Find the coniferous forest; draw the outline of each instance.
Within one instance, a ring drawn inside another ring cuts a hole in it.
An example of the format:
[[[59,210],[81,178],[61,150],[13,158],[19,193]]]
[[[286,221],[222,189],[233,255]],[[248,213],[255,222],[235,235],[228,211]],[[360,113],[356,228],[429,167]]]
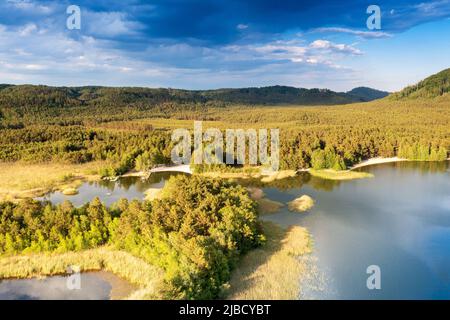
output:
[[[244,99],[236,103],[234,99],[225,100],[228,96],[216,91],[212,93],[180,90],[159,89],[86,87],[80,88],[58,88],[39,86],[3,86],[0,90],[0,161],[81,163],[99,160],[108,162],[102,175],[121,174],[133,168],[141,169],[170,161],[171,139],[171,129],[175,120],[180,120],[178,127],[192,128],[192,123],[181,120],[205,120],[212,127],[227,128],[227,124],[232,127],[253,128],[280,128],[281,164],[282,169],[323,168],[343,169],[362,160],[374,157],[389,157],[396,156],[417,160],[445,160],[450,147],[448,82],[450,71],[446,70],[426,79],[414,87],[409,87],[384,99],[358,104],[331,106],[266,106],[243,104]]]

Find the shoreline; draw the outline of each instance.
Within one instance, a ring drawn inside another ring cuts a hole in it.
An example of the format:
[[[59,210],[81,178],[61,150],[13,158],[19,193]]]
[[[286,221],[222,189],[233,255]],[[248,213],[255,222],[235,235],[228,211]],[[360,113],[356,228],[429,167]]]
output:
[[[190,169],[190,165],[176,165],[172,166],[168,165],[164,165],[149,170],[147,171],[131,171],[117,177],[148,177],[151,173],[164,172],[179,172],[189,174],[193,174],[192,170]]]
[[[396,162],[410,161],[412,161],[404,158],[394,157],[385,158],[381,157],[374,157],[376,158],[371,158],[354,165],[347,170],[353,170],[355,169],[373,165]]]
[[[159,167],[154,168],[148,171],[131,171],[124,174],[118,177],[147,177],[149,174],[159,172],[181,172],[189,174],[194,174],[189,165],[180,165],[168,166],[164,165]],[[396,162],[410,161],[425,162],[420,160],[411,160],[403,158],[395,157],[390,157],[386,158],[380,157],[374,157],[360,162],[352,166],[345,170],[342,170],[342,172],[350,171],[356,169],[373,165]],[[240,172],[220,172],[212,171],[210,172],[203,173],[204,176],[213,175],[217,174],[219,177],[222,173],[224,175],[229,174],[233,175],[240,174]],[[303,168],[295,171],[297,173],[306,172],[310,172],[313,168]],[[256,177],[263,176],[269,177],[274,174],[260,174]],[[277,172],[283,172],[292,171],[294,170],[280,170]],[[448,159],[443,161],[450,161],[450,157]],[[322,170],[328,170],[327,168]]]
[[[178,172],[188,174],[194,174],[189,165],[178,165],[170,166],[162,165],[147,171],[131,171],[119,176],[107,178],[98,176],[100,175],[81,172],[77,172],[74,174],[67,173],[68,179],[62,179],[59,177],[55,177],[54,181],[49,181],[37,187],[21,189],[17,188],[10,190],[4,187],[0,189],[0,199],[3,201],[18,201],[25,198],[33,198],[41,196],[54,191],[62,191],[68,188],[77,188],[82,182],[91,181],[110,180],[115,181],[122,177],[135,177],[148,178],[151,173],[164,172]],[[340,171],[349,173],[356,169],[378,164],[408,161],[414,161],[425,162],[418,160],[410,160],[397,157],[384,158],[380,157],[376,157],[365,160],[350,167],[346,170]],[[259,174],[247,174],[248,177],[258,178],[262,177],[267,180],[283,176],[283,172],[291,171],[296,173],[311,172],[311,168],[304,168],[296,171],[292,170],[280,170],[278,174],[267,175]],[[209,172],[202,174],[206,176],[215,176],[221,178],[245,178],[245,174],[238,172]],[[450,161],[450,157],[449,159],[443,161]],[[39,165],[31,165],[32,167]],[[22,167],[25,165],[18,165]],[[290,174],[286,176],[292,176]]]

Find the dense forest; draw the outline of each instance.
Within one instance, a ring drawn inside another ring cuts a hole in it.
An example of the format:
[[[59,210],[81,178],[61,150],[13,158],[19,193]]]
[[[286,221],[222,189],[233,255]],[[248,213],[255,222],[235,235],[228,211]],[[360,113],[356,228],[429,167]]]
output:
[[[280,128],[280,163],[282,169],[297,169],[313,167],[343,169],[362,160],[378,156],[386,157],[397,156],[420,160],[445,160],[450,146],[450,131],[448,125],[450,117],[450,109],[446,101],[409,103],[397,102],[373,102],[369,105],[354,105],[344,108],[340,107],[288,108],[280,115],[276,108],[228,110],[217,110],[209,115],[215,121],[208,121],[209,126],[223,128],[232,127],[250,128],[255,127]],[[144,170],[157,164],[170,163],[170,155],[173,145],[171,141],[171,130],[163,127],[177,125],[177,119],[167,119],[158,125],[142,120],[115,122],[102,125],[32,125],[15,129],[2,129],[0,137],[0,161],[6,162],[43,163],[47,162],[76,164],[99,160],[104,162],[104,168],[100,174],[106,176],[121,174],[131,169]],[[192,129],[192,122],[180,121],[179,126]]]
[[[442,71],[425,79],[414,85],[407,87],[399,92],[392,95],[391,99],[407,99],[428,98],[432,98],[441,96],[448,95],[450,91],[450,68]]]
[[[161,116],[168,116],[175,112],[198,110],[202,111],[210,107],[221,107],[238,104],[255,105],[287,104],[310,105],[331,105],[374,100],[385,96],[388,93],[368,88],[357,88],[347,93],[339,93],[323,89],[308,89],[279,86],[256,88],[224,89],[200,91],[172,89],[90,87],[56,87],[25,85],[16,86],[10,85],[0,85],[0,127],[11,127],[16,128],[24,125],[40,123],[65,124],[80,124],[88,122],[97,122]]]
[[[165,279],[164,298],[191,299],[208,299],[217,297],[221,292],[223,284],[229,280],[231,271],[240,255],[264,241],[257,219],[256,204],[248,196],[246,189],[238,185],[213,179],[178,176],[170,178],[164,190],[170,197],[163,196],[151,202],[128,201],[124,198],[109,208],[105,207],[97,197],[82,207],[76,208],[68,201],[55,206],[48,202],[25,200],[17,204],[8,202],[0,203],[0,254],[32,253],[77,251],[108,244],[129,252],[165,270]]]
[[[285,107],[262,107],[243,105],[235,105],[227,90],[195,91],[164,89],[88,87],[76,88],[54,88],[42,86],[3,86],[0,92],[0,161],[5,162],[19,161],[33,163],[51,162],[66,163],[82,163],[102,160],[105,164],[100,175],[107,176],[121,174],[131,169],[144,170],[157,164],[170,163],[171,141],[171,129],[178,127],[192,128],[192,120],[206,120],[208,125],[222,129],[229,128],[280,128],[280,161],[282,169],[323,168],[344,169],[362,160],[378,156],[386,157],[397,156],[418,160],[443,160],[447,158],[450,147],[450,103],[447,91],[449,69],[421,81],[417,86],[423,92],[439,92],[435,98],[402,99],[403,93],[397,93],[383,99],[370,102],[343,106]],[[277,96],[271,88],[257,89],[259,97],[265,94]],[[248,89],[232,89],[232,96],[239,96]],[[292,88],[276,87],[278,93]]]

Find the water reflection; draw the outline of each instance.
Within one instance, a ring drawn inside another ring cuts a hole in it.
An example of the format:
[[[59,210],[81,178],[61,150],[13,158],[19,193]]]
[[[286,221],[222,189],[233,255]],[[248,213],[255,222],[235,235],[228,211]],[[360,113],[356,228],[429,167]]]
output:
[[[108,206],[116,202],[122,198],[143,200],[145,191],[149,188],[159,188],[163,187],[165,182],[171,176],[184,173],[164,172],[150,174],[150,178],[144,179],[137,177],[123,177],[114,182],[105,180],[83,183],[78,189],[78,194],[74,195],[65,195],[60,192],[54,192],[36,199],[43,200],[48,200],[55,204],[61,203],[67,200],[71,201],[75,206],[81,206],[97,197]]]
[[[293,214],[285,208],[279,213],[264,218],[285,225],[297,224],[307,227],[311,232],[315,242],[315,254],[318,258],[322,268],[328,272],[334,286],[332,290],[336,293],[336,298],[376,299],[380,298],[450,299],[450,185],[449,162],[432,163],[428,162],[403,162],[371,166],[359,169],[374,174],[374,178],[349,181],[343,181],[337,184],[330,184],[326,181],[303,180],[301,187],[284,190],[277,187],[265,187],[264,191],[269,199],[284,202],[290,201],[302,194],[307,194],[316,199],[316,206],[307,214]],[[368,290],[366,286],[367,275],[366,268],[373,264],[380,266],[382,274],[382,290]]]
[[[53,276],[42,279],[24,279],[0,280],[0,300],[100,300],[119,299],[127,297],[131,292],[135,290],[135,287],[111,273],[110,272],[93,272],[81,273],[80,289],[69,290],[67,284],[68,276]]]

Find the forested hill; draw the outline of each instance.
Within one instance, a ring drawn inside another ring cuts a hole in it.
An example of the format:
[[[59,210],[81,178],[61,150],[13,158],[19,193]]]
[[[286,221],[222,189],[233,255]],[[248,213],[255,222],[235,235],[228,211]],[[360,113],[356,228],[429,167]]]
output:
[[[116,105],[123,105],[132,104],[144,107],[164,103],[187,103],[232,104],[263,105],[285,104],[308,105],[331,105],[374,100],[383,97],[383,92],[368,88],[356,88],[348,93],[336,92],[326,89],[308,89],[283,86],[275,86],[255,88],[204,90],[158,89],[130,87],[56,87],[25,85],[8,85],[0,84],[0,107],[59,107],[71,107],[90,104],[95,105],[112,103]]]
[[[365,93],[359,92],[350,93],[336,92],[326,89],[312,89],[298,88],[286,86],[269,86],[271,87],[231,89],[224,89],[201,91],[201,95],[212,100],[232,103],[255,104],[259,105],[270,104],[320,105],[333,105],[375,100],[376,98],[368,97]],[[373,89],[367,88],[369,90],[378,91]]]
[[[404,99],[431,98],[434,98],[446,95],[448,96],[450,91],[450,68],[448,68],[423,80],[416,84],[405,88],[399,92],[397,92],[391,95],[389,99],[397,99],[395,100]]]
[[[366,87],[357,87],[345,93],[349,96],[352,96],[356,98],[354,99],[358,99],[362,102],[375,100],[383,98],[389,95],[389,92],[383,91],[378,90]]]

